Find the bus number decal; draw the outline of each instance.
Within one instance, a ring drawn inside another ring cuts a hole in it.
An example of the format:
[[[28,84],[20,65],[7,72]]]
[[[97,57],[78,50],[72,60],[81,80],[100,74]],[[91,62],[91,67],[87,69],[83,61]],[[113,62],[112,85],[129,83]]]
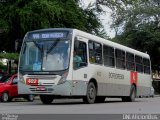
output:
[[[32,78],[27,78],[26,80],[26,84],[29,85],[38,85],[38,79]]]

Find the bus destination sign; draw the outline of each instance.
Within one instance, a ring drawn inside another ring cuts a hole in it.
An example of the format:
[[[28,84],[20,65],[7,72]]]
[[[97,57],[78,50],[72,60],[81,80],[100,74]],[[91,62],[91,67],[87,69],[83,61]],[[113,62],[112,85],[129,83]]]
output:
[[[67,32],[44,32],[46,33],[41,32],[39,33],[30,33],[29,35],[29,39],[45,39],[58,38],[63,38],[67,37]]]

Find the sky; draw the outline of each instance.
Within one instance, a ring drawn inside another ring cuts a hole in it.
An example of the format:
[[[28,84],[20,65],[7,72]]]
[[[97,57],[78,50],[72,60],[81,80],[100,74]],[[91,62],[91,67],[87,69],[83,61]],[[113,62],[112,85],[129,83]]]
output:
[[[110,36],[112,39],[115,35],[115,31],[112,29],[110,27],[112,21],[111,17],[111,13],[112,11],[108,8],[104,6],[103,7],[103,11],[104,9],[105,13],[100,15],[100,17],[99,17],[102,23],[102,25],[103,25],[106,32],[108,36]],[[95,2],[97,0],[81,0],[81,4],[83,5],[80,5],[84,8],[86,8],[91,2],[91,4]]]

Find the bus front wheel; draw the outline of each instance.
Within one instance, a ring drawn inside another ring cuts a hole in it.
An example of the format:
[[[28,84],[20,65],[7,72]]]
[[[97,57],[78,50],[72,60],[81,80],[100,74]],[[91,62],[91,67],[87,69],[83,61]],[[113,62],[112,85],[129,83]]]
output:
[[[93,82],[89,82],[87,89],[87,93],[85,97],[83,99],[84,103],[91,104],[95,102],[96,98],[96,92],[97,94],[96,88]]]
[[[40,95],[40,100],[41,100],[43,104],[51,104],[54,98],[54,96],[50,95]]]
[[[136,89],[134,85],[132,85],[131,88],[130,95],[128,99],[129,102],[134,102],[136,97]]]

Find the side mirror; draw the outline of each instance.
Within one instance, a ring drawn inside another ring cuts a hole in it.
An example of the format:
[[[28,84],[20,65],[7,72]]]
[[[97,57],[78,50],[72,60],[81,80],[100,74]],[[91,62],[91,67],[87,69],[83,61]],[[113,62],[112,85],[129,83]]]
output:
[[[19,39],[15,40],[15,50],[16,52],[20,52],[23,39],[22,41],[22,39]]]

